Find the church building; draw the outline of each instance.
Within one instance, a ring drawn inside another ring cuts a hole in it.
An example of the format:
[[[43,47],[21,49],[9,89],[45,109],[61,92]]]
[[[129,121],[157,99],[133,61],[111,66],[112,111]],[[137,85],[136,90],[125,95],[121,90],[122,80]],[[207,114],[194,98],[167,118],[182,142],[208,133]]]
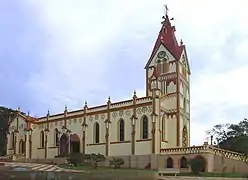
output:
[[[29,159],[51,159],[59,155],[64,155],[75,152],[86,153],[99,153],[107,156],[136,156],[156,154],[160,154],[161,149],[189,147],[190,141],[190,69],[185,46],[182,40],[178,43],[175,33],[176,29],[171,23],[170,19],[167,14],[163,18],[162,26],[150,56],[145,66],[146,97],[137,97],[134,91],[133,96],[124,101],[116,102],[112,102],[110,97],[107,99],[105,104],[93,107],[89,107],[86,102],[83,107],[73,111],[68,111],[66,106],[63,112],[56,114],[47,113],[44,117],[35,118],[30,116],[28,112],[27,116],[20,113],[20,107],[16,112],[16,116],[9,120],[9,133],[7,137],[7,155],[22,155]]]

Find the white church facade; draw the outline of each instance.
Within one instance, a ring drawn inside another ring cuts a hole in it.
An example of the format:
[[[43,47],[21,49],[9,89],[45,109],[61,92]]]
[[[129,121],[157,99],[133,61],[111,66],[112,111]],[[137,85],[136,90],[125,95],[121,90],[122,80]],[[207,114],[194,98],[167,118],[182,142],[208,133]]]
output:
[[[190,147],[190,69],[185,46],[182,41],[178,44],[175,34],[175,28],[171,23],[167,14],[163,19],[162,27],[160,31],[149,59],[145,67],[146,87],[146,97],[137,97],[135,91],[129,100],[118,102],[112,102],[110,96],[107,100],[105,104],[94,107],[89,107],[86,102],[84,107],[78,110],[72,111],[68,111],[66,106],[63,113],[57,114],[51,114],[48,112],[46,116],[37,118],[21,115],[19,107],[16,112],[16,116],[9,120],[9,131],[7,143],[7,154],[12,155],[24,154],[26,158],[33,159],[50,159],[56,156],[74,152],[78,152],[87,154],[92,153],[99,153],[108,156],[128,156],[160,154],[162,149]]]

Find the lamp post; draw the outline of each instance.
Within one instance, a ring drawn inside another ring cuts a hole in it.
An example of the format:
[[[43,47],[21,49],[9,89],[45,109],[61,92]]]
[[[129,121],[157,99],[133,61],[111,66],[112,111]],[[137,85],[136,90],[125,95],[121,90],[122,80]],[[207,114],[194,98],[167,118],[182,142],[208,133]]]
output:
[[[49,129],[47,128],[44,130],[45,134],[45,158],[47,158],[47,143],[48,143],[47,139],[47,135],[49,131]]]
[[[84,147],[82,149],[84,155],[85,153],[85,139],[86,137],[85,136],[86,132],[85,134],[87,126],[87,125],[84,121],[82,125],[81,124],[83,133],[82,141],[82,145],[83,143],[82,147]]]

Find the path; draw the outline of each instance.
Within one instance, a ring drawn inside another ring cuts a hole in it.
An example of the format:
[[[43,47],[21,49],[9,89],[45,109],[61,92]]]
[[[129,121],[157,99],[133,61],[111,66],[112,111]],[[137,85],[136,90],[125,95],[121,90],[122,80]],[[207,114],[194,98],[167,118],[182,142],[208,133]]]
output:
[[[83,172],[81,171],[74,170],[68,169],[64,169],[59,167],[55,165],[47,164],[28,163],[24,163],[8,162],[4,162],[5,166],[10,167],[25,167],[32,170],[36,171],[40,171],[57,172]]]

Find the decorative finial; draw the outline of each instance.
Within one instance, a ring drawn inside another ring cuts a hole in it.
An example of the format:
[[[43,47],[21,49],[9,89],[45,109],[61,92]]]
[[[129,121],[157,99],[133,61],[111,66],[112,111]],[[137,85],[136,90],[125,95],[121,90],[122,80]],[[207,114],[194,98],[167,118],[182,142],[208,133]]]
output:
[[[110,103],[110,97],[109,95],[108,100]]]
[[[183,40],[181,38],[180,45],[183,45]]]
[[[67,105],[65,105],[65,111],[67,111]]]
[[[136,94],[136,90],[134,89],[133,95],[133,99],[137,98]]]
[[[29,110],[27,116],[29,117],[30,116],[30,112]]]
[[[48,108],[47,116],[50,116],[50,112]]]
[[[17,110],[18,110],[19,113],[20,111],[20,107],[19,105]]]
[[[87,101],[85,101],[85,106],[87,106]]]

